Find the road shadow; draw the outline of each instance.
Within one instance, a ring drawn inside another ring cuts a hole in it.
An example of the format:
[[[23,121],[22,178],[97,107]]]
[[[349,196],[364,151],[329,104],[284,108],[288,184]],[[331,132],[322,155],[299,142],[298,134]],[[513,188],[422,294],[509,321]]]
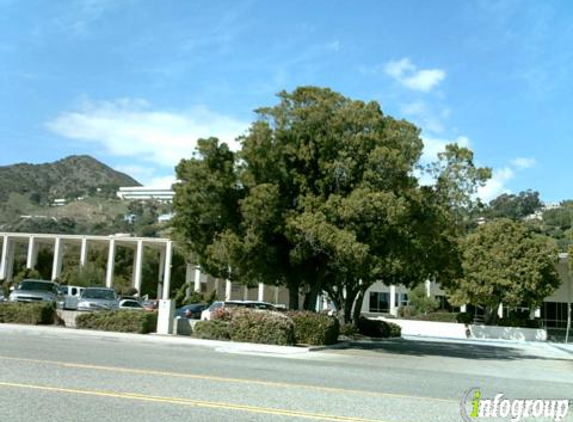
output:
[[[541,356],[531,353],[521,348],[502,346],[465,343],[451,343],[447,342],[420,340],[421,341],[401,339],[389,339],[348,341],[335,347],[338,350],[364,350],[383,353],[402,355],[419,356],[437,356],[476,360],[519,360],[530,359],[553,360],[568,360],[555,357],[549,357]]]

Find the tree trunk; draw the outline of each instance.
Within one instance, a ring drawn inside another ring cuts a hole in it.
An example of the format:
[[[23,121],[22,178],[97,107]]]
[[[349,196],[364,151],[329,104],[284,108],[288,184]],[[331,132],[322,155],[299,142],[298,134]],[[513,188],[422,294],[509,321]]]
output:
[[[353,319],[353,312],[352,314],[353,307],[358,291],[351,291],[347,288],[346,297],[344,300],[344,319],[345,323],[351,323]]]
[[[356,326],[360,317],[363,303],[365,295],[365,292],[361,289],[358,293],[356,297],[353,312],[352,323]]]
[[[319,283],[313,283],[315,284],[311,285],[310,290],[306,293],[303,306],[304,309],[310,311],[316,311],[316,303],[318,295],[319,294],[321,289]]]
[[[289,309],[292,310],[299,310],[299,293],[300,283],[298,282],[292,282],[288,284],[289,296]]]
[[[490,306],[486,306],[485,309],[485,324],[488,325],[494,325],[496,324],[498,320],[498,316],[497,311],[498,313],[499,304],[497,305],[492,307]]]

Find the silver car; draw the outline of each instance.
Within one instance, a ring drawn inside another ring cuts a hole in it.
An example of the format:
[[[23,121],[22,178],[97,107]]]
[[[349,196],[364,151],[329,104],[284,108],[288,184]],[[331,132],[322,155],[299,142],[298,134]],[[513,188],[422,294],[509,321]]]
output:
[[[81,311],[114,310],[119,308],[119,302],[114,290],[110,288],[92,287],[87,287],[81,294],[77,309]]]
[[[9,301],[14,302],[25,302],[29,303],[48,302],[55,304],[61,304],[62,298],[59,292],[59,286],[57,283],[50,281],[30,279],[23,279],[11,293],[9,297]]]

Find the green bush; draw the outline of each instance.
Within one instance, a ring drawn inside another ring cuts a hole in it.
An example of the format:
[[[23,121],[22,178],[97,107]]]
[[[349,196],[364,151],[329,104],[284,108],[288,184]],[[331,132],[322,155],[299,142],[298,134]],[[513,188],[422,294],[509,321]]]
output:
[[[144,334],[156,331],[157,321],[157,314],[154,312],[149,312],[130,310],[115,310],[111,311],[103,311],[81,314],[76,319],[76,328],[133,333],[137,333]]]
[[[222,307],[223,308],[218,308],[211,312],[211,317],[210,315],[211,320],[216,321],[221,321],[230,322],[232,319],[236,308]]]
[[[200,321],[195,324],[193,328],[193,336],[201,339],[218,340],[230,340],[229,327],[229,322],[217,320],[212,320],[210,321]]]
[[[354,324],[348,323],[340,327],[340,334],[345,336],[348,337],[352,337],[356,336],[359,332],[357,327]]]
[[[510,327],[536,328],[541,328],[541,322],[539,318],[534,319],[530,319],[530,315],[529,311],[519,310],[511,310],[507,316],[497,321],[499,326]]]
[[[274,312],[270,312],[246,309],[239,309],[234,312],[232,319],[229,325],[231,340],[236,341],[278,345],[296,345],[294,325],[293,321],[286,315]]]
[[[409,291],[408,297],[410,305],[415,314],[427,314],[432,312],[436,310],[439,306],[439,301],[432,297],[428,297],[425,285],[422,284]]]
[[[457,322],[465,324],[471,324],[473,321],[473,316],[470,314],[466,312],[461,312],[457,314],[456,318]]]
[[[424,314],[418,315],[413,315],[403,316],[403,318],[407,319],[423,321],[444,322],[449,322],[454,323],[459,322],[457,318],[458,313],[450,312],[433,312],[425,315]]]
[[[329,316],[311,312],[297,311],[286,313],[294,322],[295,335],[296,343],[311,345],[327,345],[337,343],[339,334],[339,324],[337,319]]]
[[[393,337],[401,337],[401,327],[395,323],[378,320],[371,320],[364,317],[360,317],[357,325],[360,333],[366,336],[378,338]]]
[[[54,324],[56,317],[56,313],[54,305],[50,303],[0,303],[0,323],[13,323],[37,325],[42,324]]]

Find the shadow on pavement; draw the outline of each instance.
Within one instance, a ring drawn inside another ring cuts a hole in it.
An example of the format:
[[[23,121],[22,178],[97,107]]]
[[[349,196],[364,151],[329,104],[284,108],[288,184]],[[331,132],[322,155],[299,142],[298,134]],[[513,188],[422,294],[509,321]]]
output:
[[[336,348],[338,350],[365,350],[383,353],[416,356],[435,356],[459,358],[463,359],[500,360],[536,359],[551,360],[562,360],[558,358],[546,357],[528,353],[527,350],[512,347],[462,343],[454,343],[434,341],[420,341],[400,339],[381,339],[379,340],[357,341],[350,341]]]

